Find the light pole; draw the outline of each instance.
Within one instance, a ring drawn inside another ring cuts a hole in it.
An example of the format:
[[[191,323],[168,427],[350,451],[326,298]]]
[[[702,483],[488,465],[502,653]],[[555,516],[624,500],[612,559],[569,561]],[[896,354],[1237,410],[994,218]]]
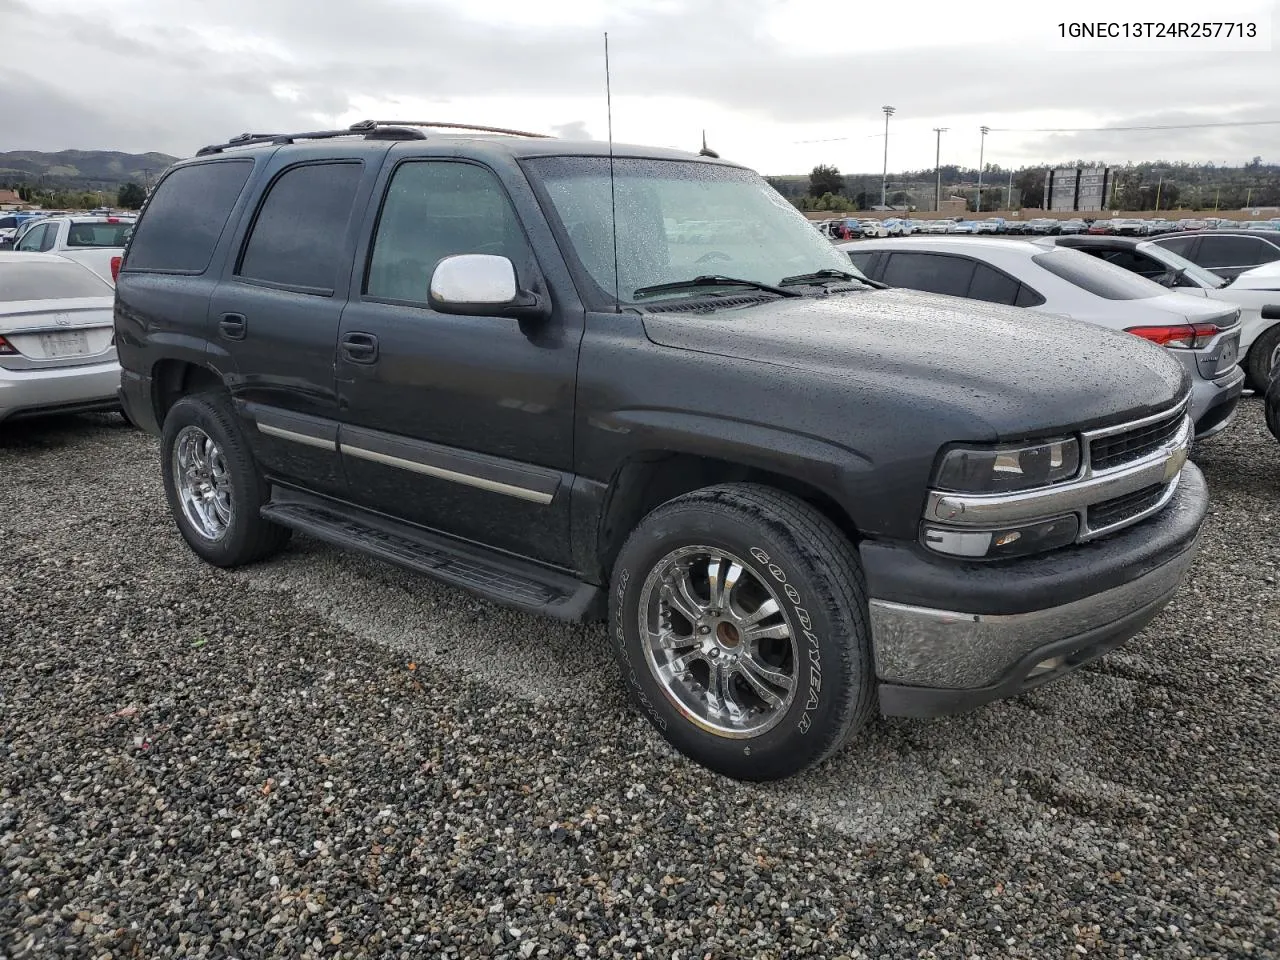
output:
[[[1013,178],[1014,174],[1012,168],[1009,174],[1008,185],[1006,195],[1006,207],[1011,213],[1012,211],[1011,201]]]
[[[950,128],[933,128],[937,135],[936,170],[936,188],[935,211],[940,211],[941,195],[940,152],[940,146],[941,134]]]
[[[883,106],[882,109],[885,115],[884,154],[884,164],[882,178],[882,207],[887,206],[887,163],[889,119],[895,112],[895,107],[891,106]]]
[[[978,183],[978,189],[976,205],[976,212],[981,212],[982,206],[982,185],[984,161],[985,137],[989,131],[989,127],[985,125],[980,127],[981,134],[980,145],[980,157]]]

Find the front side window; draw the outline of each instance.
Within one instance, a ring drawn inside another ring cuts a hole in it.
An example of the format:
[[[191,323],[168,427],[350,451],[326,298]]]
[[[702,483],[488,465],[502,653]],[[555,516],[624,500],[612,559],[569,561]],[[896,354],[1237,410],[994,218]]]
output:
[[[336,281],[347,230],[363,168],[359,161],[302,165],[288,169],[272,183],[255,219],[236,273],[243,278],[325,294],[332,293]]]
[[[439,260],[452,255],[477,253],[505,256],[518,266],[529,259],[529,247],[505,189],[492,170],[470,163],[438,160],[407,161],[396,169],[389,184],[373,242],[365,285],[367,297],[426,304],[431,277]]]
[[[550,202],[551,211],[570,247],[589,299],[597,304],[649,302],[656,298],[698,296],[703,288],[648,292],[646,288],[689,281],[700,276],[725,276],[769,285],[826,270],[858,275],[849,258],[824,238],[796,208],[755,173],[738,167],[697,161],[621,158],[614,160],[612,183],[608,157],[542,157],[525,161],[525,169]],[[612,212],[616,205],[616,231]]]
[[[974,273],[975,262],[966,258],[929,253],[895,253],[891,255],[880,280],[892,287],[899,287],[960,297],[966,296]]]
[[[1096,296],[1110,300],[1137,300],[1166,295],[1169,291],[1158,283],[1076,250],[1065,248],[1057,248],[1048,252],[1032,256],[1032,262],[1061,279]]]

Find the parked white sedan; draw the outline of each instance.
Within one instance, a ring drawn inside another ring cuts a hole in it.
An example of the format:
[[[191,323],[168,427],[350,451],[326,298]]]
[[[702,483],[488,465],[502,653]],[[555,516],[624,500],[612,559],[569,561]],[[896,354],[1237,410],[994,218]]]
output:
[[[118,409],[119,368],[113,337],[113,287],[84,266],[53,254],[0,252],[0,424],[8,420],[53,413],[71,413]]]
[[[1198,440],[1223,430],[1234,416],[1246,375],[1238,366],[1241,309],[1234,305],[1176,293],[1150,280],[1076,250],[1058,246],[1049,238],[1030,241],[965,237],[861,241],[857,246],[840,244],[861,274],[887,285],[1023,307],[1134,334],[1165,347],[1185,366],[1191,382],[1190,410]]]

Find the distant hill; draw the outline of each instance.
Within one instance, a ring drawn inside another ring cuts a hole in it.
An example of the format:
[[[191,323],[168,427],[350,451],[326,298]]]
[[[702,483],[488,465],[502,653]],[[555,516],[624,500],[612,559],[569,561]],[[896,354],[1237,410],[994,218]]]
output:
[[[116,151],[66,150],[57,152],[21,151],[0,152],[0,186],[26,184],[52,190],[101,190],[114,192],[121,185],[131,181],[141,184],[154,183],[157,177],[179,158],[160,153],[130,154]]]

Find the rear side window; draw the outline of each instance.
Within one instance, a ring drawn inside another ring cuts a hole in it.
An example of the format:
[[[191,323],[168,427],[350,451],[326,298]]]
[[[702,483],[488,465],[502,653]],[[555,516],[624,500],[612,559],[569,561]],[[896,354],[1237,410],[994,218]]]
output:
[[[1065,248],[1059,248],[1033,256],[1032,261],[1050,273],[1091,294],[1109,300],[1135,300],[1163,296],[1170,291],[1153,281],[1079,251]]]
[[[359,161],[302,165],[288,169],[274,181],[256,217],[236,274],[247,279],[325,294],[332,294],[356,193],[362,174],[362,165]]]
[[[1167,239],[1161,239],[1154,241],[1168,250],[1184,257],[1188,256],[1198,237],[1190,236],[1186,237],[1175,237]]]
[[[870,269],[876,254],[875,252],[866,252],[850,251],[848,254],[853,265],[865,276],[870,277]]]
[[[894,252],[889,258],[880,280],[892,287],[900,287],[960,297],[966,296],[975,267],[975,262],[966,258],[928,253],[900,253]]]
[[[252,170],[253,161],[245,160],[208,162],[180,168],[169,175],[157,186],[138,222],[127,256],[127,269],[196,274],[204,272],[208,267],[215,248],[232,210]]]
[[[100,297],[112,297],[112,287],[87,268],[70,262],[22,261],[16,260],[0,263],[0,302],[31,301]]]
[[[1207,236],[1202,238],[1197,255],[1197,260],[1201,266],[1208,268],[1251,266],[1269,262],[1277,257],[1277,251],[1260,238],[1237,236]]]

